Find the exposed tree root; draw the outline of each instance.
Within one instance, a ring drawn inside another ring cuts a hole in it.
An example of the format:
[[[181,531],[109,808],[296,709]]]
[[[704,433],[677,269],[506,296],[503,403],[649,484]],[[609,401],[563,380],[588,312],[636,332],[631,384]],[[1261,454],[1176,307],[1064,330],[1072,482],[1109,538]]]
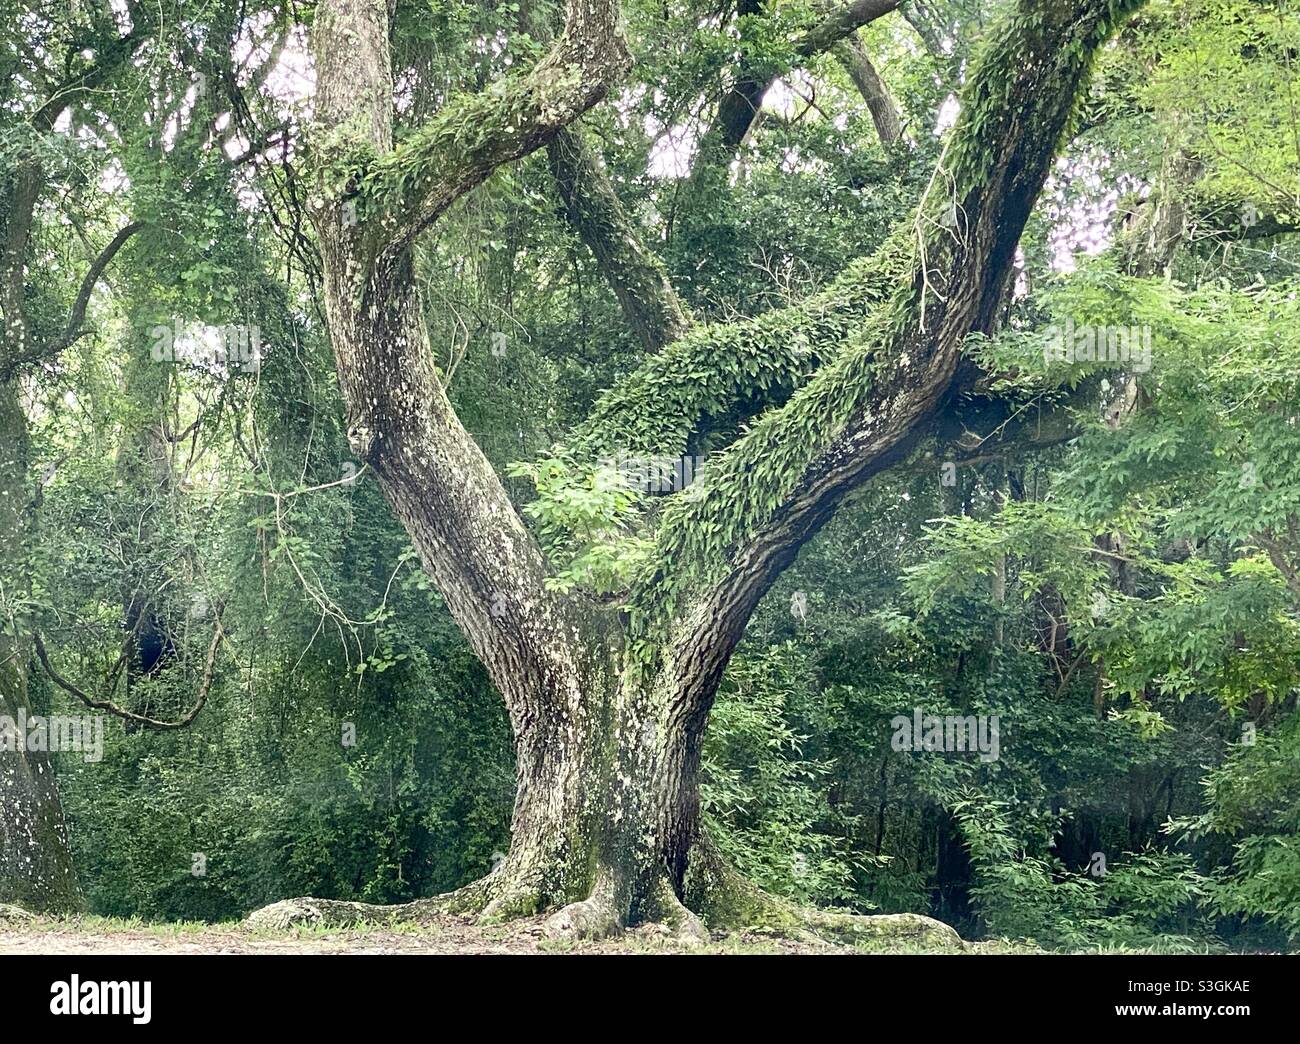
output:
[[[686,946],[697,946],[706,944],[711,941],[710,933],[698,916],[679,900],[667,878],[663,876],[657,882],[651,899],[647,901],[644,911],[645,920],[662,923],[671,930],[676,941]]]
[[[36,919],[35,915],[22,908],[12,904],[0,903],[0,924],[21,924],[31,922]]]
[[[894,943],[916,943],[927,949],[962,951],[966,946],[954,929],[940,921],[920,914],[861,915],[806,907],[767,892],[735,871],[706,837],[694,845],[686,883],[686,903],[701,914],[713,930],[763,929],[799,941],[828,941],[852,945],[888,945]]]
[[[683,900],[677,896],[666,875],[659,877],[635,911],[631,913],[628,892],[612,873],[602,872],[587,898],[560,907],[542,923],[543,934],[550,939],[596,941],[618,935],[631,924],[662,923],[680,945],[695,947],[710,942],[710,931],[761,930],[798,941],[884,947],[906,943],[932,950],[961,951],[966,945],[949,925],[920,914],[859,915],[804,907],[763,890],[737,873],[705,838],[694,847]],[[480,923],[498,924],[543,911],[542,892],[506,868],[450,893],[390,907],[350,901],[305,898],[285,900],[255,911],[243,922],[246,929],[283,930],[302,925],[344,928],[359,925],[385,926],[400,922],[420,923],[445,914],[477,914]],[[5,919],[5,907],[0,907],[0,923]]]
[[[402,904],[380,905],[359,902],[302,897],[276,902],[253,912],[244,920],[243,927],[254,930],[283,930],[304,925],[344,928],[359,925],[389,925],[400,922],[422,922],[438,915],[481,912],[487,905],[491,879],[490,875],[450,893]]]
[[[483,924],[497,924],[539,913],[543,906],[543,898],[539,890],[527,884],[517,883],[491,889],[491,897],[481,909],[479,919]],[[471,909],[461,912],[473,912]]]
[[[543,933],[547,938],[595,941],[620,934],[628,924],[626,893],[612,874],[601,871],[590,893],[585,899],[567,904],[546,919],[543,925]]]

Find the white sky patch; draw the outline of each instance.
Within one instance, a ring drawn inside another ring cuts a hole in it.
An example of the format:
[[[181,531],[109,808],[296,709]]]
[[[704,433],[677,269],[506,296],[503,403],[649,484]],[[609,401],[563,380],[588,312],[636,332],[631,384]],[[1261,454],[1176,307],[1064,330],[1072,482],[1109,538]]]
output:
[[[235,369],[247,370],[261,360],[260,328],[234,326],[218,327],[202,322],[189,322],[151,328],[148,335],[156,343],[165,342],[170,349],[168,361],[181,362],[221,379],[225,379]]]
[[[647,136],[655,140],[648,157],[648,172],[654,178],[677,179],[689,176],[692,161],[698,145],[697,135],[693,128],[686,124],[676,124],[663,130],[652,116],[647,115],[645,119],[645,129]]]
[[[961,110],[960,103],[955,95],[949,94],[938,110],[933,133],[935,137],[940,137],[955,125]]]
[[[130,183],[124,169],[118,159],[113,158],[105,166],[100,175],[99,182],[100,189],[107,194],[123,193],[129,190]]]
[[[132,30],[133,26],[126,0],[110,0],[110,8],[120,34],[125,35]]]
[[[811,107],[810,99],[815,99],[818,85],[816,79],[805,70],[796,69],[787,77],[776,79],[765,93],[761,106],[787,120],[795,119]],[[819,119],[823,116],[815,107],[809,117]]]
[[[645,97],[646,89],[644,85],[639,85],[633,88],[625,88],[613,102],[613,109],[621,126],[625,129],[629,129],[632,125],[632,120],[637,109]]]
[[[315,87],[315,71],[306,30],[301,26],[283,27],[275,23],[271,12],[261,12],[245,20],[232,49],[232,57],[237,67],[237,80],[246,90],[259,80],[261,96],[270,101],[277,121],[288,125],[311,120]],[[261,155],[275,162],[284,160],[292,150],[292,141],[272,140],[261,148]],[[246,154],[252,145],[245,136],[238,133],[224,144],[223,152],[228,159],[234,160]],[[241,204],[254,209],[260,204],[257,194],[246,185],[239,192]],[[216,129],[220,131],[229,128],[229,117],[223,114]],[[396,102],[401,109],[403,95],[399,84]],[[265,67],[273,58],[275,63],[269,70]]]
[[[200,75],[187,89],[176,112],[169,117],[163,128],[161,137],[163,152],[169,152],[173,148],[182,128],[197,104],[202,92],[206,90],[206,78]]]
[[[1026,271],[1025,256],[1022,248],[1017,246],[1014,257],[1013,270],[1015,277],[1013,291],[1013,300],[1021,300],[1030,294]]]
[[[475,50],[480,54],[490,55],[498,58],[506,54],[508,46],[508,35],[503,31],[499,31],[490,37],[481,36],[475,40]]]
[[[1133,175],[1121,173],[1117,179],[1110,176],[1111,157],[1102,152],[1086,152],[1058,158],[1053,173],[1044,186],[1043,201],[1044,211],[1052,226],[1049,241],[1052,269],[1068,274],[1076,269],[1078,255],[1096,256],[1105,250],[1113,241],[1116,213],[1121,197],[1133,195],[1146,199],[1150,188]]]
[[[826,174],[829,170],[829,164],[817,157],[805,157],[797,146],[783,149],[782,155],[781,168],[784,173],[791,174],[801,173],[812,174]]]
[[[307,102],[315,93],[315,72],[305,28],[296,24],[289,28],[275,66],[266,77],[262,90],[286,108]],[[270,12],[262,12],[247,20],[233,47],[233,57],[240,70],[240,86],[248,86],[275,50],[280,29],[273,25]]]
[[[760,105],[785,119],[792,119],[797,113],[803,103],[797,92],[783,79],[779,78],[772,83],[764,95]]]
[[[393,106],[395,111],[401,114],[407,114],[412,110],[415,98],[416,76],[414,70],[406,70],[400,74],[394,85],[394,99]]]

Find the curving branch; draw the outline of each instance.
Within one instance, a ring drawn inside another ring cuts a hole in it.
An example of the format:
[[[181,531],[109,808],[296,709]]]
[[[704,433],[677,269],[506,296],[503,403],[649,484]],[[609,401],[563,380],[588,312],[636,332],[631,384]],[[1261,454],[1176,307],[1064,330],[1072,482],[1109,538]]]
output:
[[[638,597],[647,619],[669,626],[684,617],[684,641],[673,662],[685,715],[708,702],[757,602],[802,546],[863,483],[900,460],[914,447],[926,422],[954,391],[966,335],[994,329],[1017,242],[1046,177],[1095,53],[1120,19],[1140,7],[1143,0],[1024,0],[983,57],[963,92],[963,109],[941,166],[906,238],[910,273],[853,344],[795,394],[787,405],[765,414],[705,477],[696,495],[682,499],[666,519],[657,544],[659,571]],[[691,590],[711,576],[708,594],[683,608],[685,581],[677,572],[691,573]]]
[[[517,732],[530,736],[517,750],[522,761],[547,757],[545,739],[532,723],[556,721],[581,703],[582,676],[589,668],[576,641],[578,609],[547,586],[546,562],[495,471],[457,416],[448,398],[430,343],[409,246],[425,225],[500,166],[537,148],[603,96],[628,61],[614,0],[569,0],[564,32],[543,60],[528,73],[508,78],[480,94],[455,98],[399,147],[393,147],[393,87],[387,0],[327,0],[318,8],[312,35],[318,73],[316,150],[328,185],[339,168],[353,171],[353,186],[319,203],[313,217],[320,241],[325,303],[341,390],[348,410],[348,438],[359,460],[370,465],[452,614],[504,698]],[[364,210],[349,213],[347,191],[363,196]]]
[[[902,0],[853,0],[851,2],[826,14],[822,20],[802,35],[796,43],[795,50],[802,57],[809,57],[828,50],[837,42],[850,36],[866,25],[899,7]]]
[[[214,635],[206,653],[203,675],[198,693],[192,706],[183,716],[175,721],[163,721],[129,711],[107,698],[98,699],[88,695],[81,689],[58,673],[52,665],[40,633],[34,633],[34,644],[38,659],[47,674],[56,685],[92,709],[103,711],[131,723],[160,731],[172,731],[185,728],[192,724],[207,702],[213,680],[217,650],[224,633],[219,615],[215,623]],[[121,660],[113,673],[114,679],[120,670]]]
[[[55,357],[86,334],[83,328],[86,312],[93,289],[124,244],[145,226],[139,222],[132,222],[122,228],[94,260],[84,276],[63,331],[49,343],[17,352],[8,358],[0,368],[0,382],[10,381],[24,366]]]
[[[22,348],[5,359],[0,366],[0,383],[9,381],[24,367],[56,356],[85,335],[83,327],[86,312],[93,289],[124,244],[145,226],[140,222],[132,222],[122,228],[92,262],[82,280],[80,288],[62,332],[50,342],[39,346]]]

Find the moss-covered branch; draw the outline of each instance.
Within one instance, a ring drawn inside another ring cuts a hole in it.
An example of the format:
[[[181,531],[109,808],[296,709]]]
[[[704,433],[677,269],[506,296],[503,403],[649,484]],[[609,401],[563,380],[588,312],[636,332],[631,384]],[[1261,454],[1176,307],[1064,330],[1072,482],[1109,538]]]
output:
[[[656,549],[657,569],[635,596],[639,627],[648,639],[678,625],[686,635],[672,667],[689,697],[704,698],[713,690],[755,604],[805,541],[825,523],[848,494],[909,451],[924,420],[931,417],[952,391],[967,334],[994,329],[1019,236],[1045,180],[1096,52],[1120,20],[1141,6],[1142,0],[1023,0],[996,32],[962,95],[962,109],[949,148],[912,223],[895,234],[885,250],[906,244],[908,272],[885,305],[874,311],[851,344],[779,409],[768,411],[689,491],[666,510]]]
[[[452,203],[488,177],[497,167],[530,154],[602,99],[632,64],[621,29],[617,0],[567,0],[565,29],[543,59],[527,72],[499,81],[480,94],[456,96],[425,125],[395,148],[356,123],[339,121],[321,147],[334,167],[335,186],[345,192],[359,192],[364,221],[375,240],[375,253],[395,257]],[[391,106],[391,95],[379,103]]]
[[[904,272],[900,239],[895,249],[852,263],[832,285],[803,302],[749,319],[698,327],[638,368],[601,397],[588,420],[569,442],[575,450],[596,453],[612,451],[672,455],[684,452],[691,437],[708,418],[726,415],[744,402],[756,400],[760,406],[783,399],[840,350]]]

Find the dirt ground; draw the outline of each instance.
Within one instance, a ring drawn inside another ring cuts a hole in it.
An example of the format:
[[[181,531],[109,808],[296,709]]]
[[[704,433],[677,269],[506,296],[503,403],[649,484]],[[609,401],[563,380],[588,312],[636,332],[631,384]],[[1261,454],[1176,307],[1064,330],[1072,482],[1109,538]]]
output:
[[[506,927],[486,928],[456,917],[446,917],[419,927],[326,932],[304,929],[273,933],[247,931],[236,924],[198,925],[150,925],[93,918],[0,923],[0,954],[468,954],[645,953],[853,953],[852,949],[836,945],[792,941],[758,933],[734,934],[716,938],[708,947],[688,950],[655,927],[636,929],[615,940],[589,944],[564,944],[542,938],[540,918],[518,921]]]

